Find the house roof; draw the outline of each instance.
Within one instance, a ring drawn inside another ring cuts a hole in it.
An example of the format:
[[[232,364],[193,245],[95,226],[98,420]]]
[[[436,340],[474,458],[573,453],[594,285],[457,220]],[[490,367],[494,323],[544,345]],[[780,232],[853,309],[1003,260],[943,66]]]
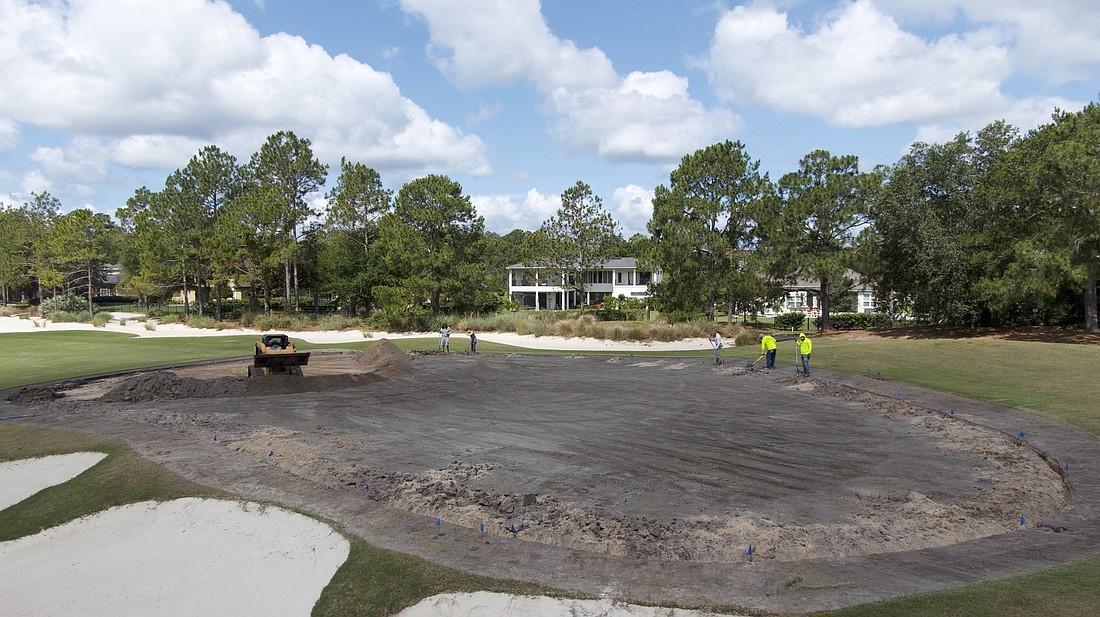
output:
[[[602,269],[611,269],[622,268],[631,269],[637,267],[637,259],[632,257],[618,257],[607,260],[599,266]],[[537,267],[526,264],[514,264],[508,266],[508,269],[523,269]]]

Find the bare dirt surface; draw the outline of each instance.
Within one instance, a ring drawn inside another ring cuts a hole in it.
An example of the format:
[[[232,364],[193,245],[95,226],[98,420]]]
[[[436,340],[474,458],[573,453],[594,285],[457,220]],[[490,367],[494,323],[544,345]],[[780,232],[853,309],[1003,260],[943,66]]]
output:
[[[1094,478],[1067,473],[1068,464],[1100,459],[1097,440],[1027,414],[896,384],[818,371],[812,381],[712,365],[705,360],[438,354],[408,356],[385,340],[360,353],[314,354],[304,375],[248,379],[244,360],[150,372],[19,394],[15,402],[38,411],[29,423],[123,436],[145,454],[189,478],[251,498],[270,499],[335,520],[369,541],[473,572],[529,580],[572,591],[645,602],[786,612],[823,609],[956,585],[1041,567],[1097,551],[1100,491]]]

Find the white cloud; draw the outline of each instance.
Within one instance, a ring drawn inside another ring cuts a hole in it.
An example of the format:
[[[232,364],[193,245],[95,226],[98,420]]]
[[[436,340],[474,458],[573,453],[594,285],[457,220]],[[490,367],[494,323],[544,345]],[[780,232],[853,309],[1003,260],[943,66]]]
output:
[[[32,152],[29,158],[39,165],[39,171],[46,178],[50,178],[50,185],[61,187],[57,190],[73,191],[83,195],[91,194],[90,186],[103,181],[109,177],[108,167],[110,155],[109,149],[98,139],[90,137],[76,137],[66,148],[46,147],[39,147]]]
[[[560,195],[543,195],[532,187],[518,204],[512,196],[498,195],[479,195],[471,196],[471,202],[479,215],[484,218],[488,230],[503,233],[516,229],[535,230],[556,213],[561,206]]]
[[[560,88],[583,88],[597,86],[611,87],[618,79],[609,59],[598,49],[579,50],[572,42],[559,39],[551,33],[542,16],[539,0],[468,0],[462,3],[451,0],[400,0],[403,11],[421,16],[429,27],[431,44],[429,50],[440,70],[465,87],[509,84],[520,79],[530,79],[544,93]]]
[[[1046,0],[1040,3],[1033,0],[877,0],[876,4],[884,11],[917,24],[949,24],[963,16],[970,21],[972,27],[987,27],[997,31],[1002,40],[1010,42],[1013,65],[1030,74],[1055,84],[1076,80],[1087,83],[1095,80],[1100,54],[1097,36],[1100,31],[1100,5],[1093,0]]]
[[[467,119],[467,124],[481,124],[499,116],[503,111],[503,106],[499,101],[489,104],[482,104],[479,108],[478,112]]]
[[[0,117],[0,151],[8,150],[13,148],[18,144],[20,132],[18,124],[13,120],[9,118],[4,118]]]
[[[131,168],[169,168],[180,166],[182,161],[187,161],[209,143],[203,140],[185,136],[158,134],[148,134],[146,135],[134,135],[115,141],[113,145],[113,159],[119,163]]]
[[[919,127],[915,141],[927,143],[946,143],[962,132],[976,133],[990,123],[1001,119],[1019,129],[1022,136],[1030,130],[1051,122],[1054,110],[1059,109],[1072,112],[1080,110],[1084,104],[1056,97],[1027,99],[1015,102],[1007,107],[962,121],[950,123],[927,124]]]
[[[288,128],[312,141],[316,155],[333,164],[342,156],[364,161],[383,171],[489,172],[482,140],[430,117],[422,108],[403,96],[391,77],[345,55],[331,56],[324,49],[283,33],[262,38],[228,3],[203,0],[148,2],[144,0],[87,0],[65,3],[0,0],[0,84],[21,96],[0,96],[0,116],[25,124],[117,139],[118,161],[128,165],[163,165],[186,144],[263,143],[255,138]],[[184,165],[193,151],[171,164]]]
[[[26,196],[21,201],[28,199],[31,193],[41,193],[51,191],[53,187],[49,180],[38,170],[34,170],[24,175],[22,182],[22,194]]]
[[[549,99],[544,108],[554,116],[554,133],[573,149],[591,152],[614,161],[675,160],[687,152],[729,136],[740,127],[738,119],[730,111],[709,109],[689,96],[687,79],[666,71],[632,73],[624,79],[617,74],[607,56],[597,48],[579,50],[573,42],[557,38],[549,29],[541,13],[539,0],[493,0],[489,2],[470,2],[458,10],[451,0],[401,0],[401,8],[426,20],[431,39],[431,51],[440,70],[462,86],[507,85],[519,80],[528,80]]]
[[[610,211],[615,219],[620,224],[623,237],[628,238],[636,233],[649,234],[646,227],[652,216],[652,202],[654,195],[654,190],[631,184],[614,190],[612,195]]]
[[[595,152],[606,158],[619,161],[674,160],[718,137],[731,135],[741,125],[733,114],[725,110],[708,110],[698,101],[689,97],[687,80],[668,71],[631,73],[616,88],[594,88],[580,91],[561,89],[554,93],[552,100],[557,114],[556,133],[575,149]]]
[[[1011,73],[1008,48],[983,32],[962,36],[951,34],[929,41],[902,30],[892,18],[878,10],[870,0],[857,0],[845,6],[813,32],[805,33],[790,24],[787,15],[761,4],[740,6],[724,14],[716,28],[714,41],[705,64],[714,87],[724,98],[767,105],[780,111],[816,115],[835,125],[850,127],[878,126],[901,122],[930,120],[970,114],[979,109],[1005,107],[1008,103],[999,86]]]

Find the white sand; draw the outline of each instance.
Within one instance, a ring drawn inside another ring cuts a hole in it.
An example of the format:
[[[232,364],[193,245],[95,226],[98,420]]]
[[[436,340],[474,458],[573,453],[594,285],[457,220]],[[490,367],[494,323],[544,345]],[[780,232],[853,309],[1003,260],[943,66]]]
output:
[[[526,596],[518,596],[487,592],[449,593],[430,597],[400,612],[397,617],[482,617],[486,616],[505,617],[546,616],[575,617],[714,617],[714,613],[689,610],[642,606],[622,603],[610,600],[581,600]]]
[[[32,617],[55,615],[88,615],[186,617],[197,615],[254,616],[308,616],[322,591],[349,553],[349,542],[322,522],[278,508],[228,501],[190,498],[161,503],[145,502],[115,508],[0,545],[0,559],[5,571],[4,614]]]
[[[93,452],[77,453],[51,456],[0,463],[0,510],[5,509],[47,488],[67,481],[93,466],[107,456],[105,453]]]
[[[133,314],[113,313],[113,319],[104,327],[99,328],[83,323],[57,323],[41,319],[22,319],[15,317],[0,317],[0,333],[62,331],[80,330],[122,333],[145,338],[162,337],[260,335],[263,331],[244,328],[218,330],[193,328],[182,324],[156,324],[151,331],[144,323],[135,321]],[[687,339],[671,342],[646,342],[642,343],[585,338],[570,338],[487,332],[478,334],[478,341],[487,341],[532,349],[557,350],[629,352],[640,351],[686,351],[712,348],[706,338]],[[362,330],[285,332],[293,338],[317,344],[345,343],[369,340],[436,337],[438,333],[426,332],[413,333],[369,332],[367,337]],[[455,332],[451,338],[452,352],[468,349],[469,337],[461,332]]]

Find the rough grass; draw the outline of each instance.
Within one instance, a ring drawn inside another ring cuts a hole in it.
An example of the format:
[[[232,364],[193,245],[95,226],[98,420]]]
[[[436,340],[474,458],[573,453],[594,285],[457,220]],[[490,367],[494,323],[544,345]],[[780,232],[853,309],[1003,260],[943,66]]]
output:
[[[893,601],[873,603],[833,612],[814,613],[814,617],[1084,617],[1100,615],[1100,555],[1077,563],[1054,567],[1032,574],[972,585],[954,590],[917,595]]]

